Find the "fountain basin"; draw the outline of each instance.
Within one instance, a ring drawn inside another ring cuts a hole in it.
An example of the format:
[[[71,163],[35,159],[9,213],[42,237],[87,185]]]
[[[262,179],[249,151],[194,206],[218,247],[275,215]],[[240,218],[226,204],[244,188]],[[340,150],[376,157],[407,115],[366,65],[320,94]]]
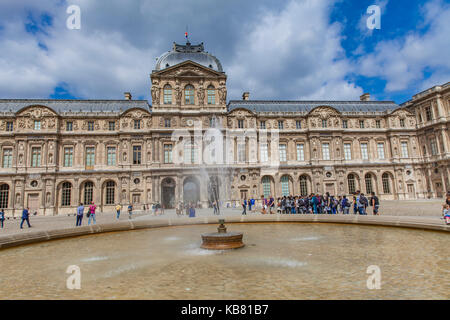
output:
[[[201,248],[213,250],[220,250],[235,249],[240,248],[244,246],[243,240],[243,233],[237,232],[227,232],[225,233],[217,232],[215,233],[208,233],[202,234],[202,243]]]

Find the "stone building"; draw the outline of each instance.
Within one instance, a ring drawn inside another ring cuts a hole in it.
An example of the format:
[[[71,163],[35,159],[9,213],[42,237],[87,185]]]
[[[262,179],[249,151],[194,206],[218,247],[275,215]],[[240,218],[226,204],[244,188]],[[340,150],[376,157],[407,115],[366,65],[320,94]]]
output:
[[[226,76],[218,59],[204,50],[203,44],[187,45],[174,44],[173,49],[160,57],[151,75],[152,106],[146,100],[133,100],[130,93],[125,93],[125,100],[32,100],[16,99],[0,100],[0,208],[5,208],[6,215],[19,214],[24,206],[43,215],[74,213],[77,204],[95,202],[102,211],[112,211],[115,205],[133,203],[137,208],[157,202],[172,208],[178,201],[195,202],[205,207],[217,197],[225,204],[239,201],[243,198],[317,193],[350,194],[357,190],[367,193],[374,191],[383,199],[408,199],[440,197],[450,189],[449,161],[450,157],[449,121],[450,113],[450,83],[432,88],[414,96],[412,100],[400,105],[387,101],[370,101],[370,94],[364,94],[359,101],[264,101],[250,100],[250,94],[246,92],[241,100],[227,101]]]

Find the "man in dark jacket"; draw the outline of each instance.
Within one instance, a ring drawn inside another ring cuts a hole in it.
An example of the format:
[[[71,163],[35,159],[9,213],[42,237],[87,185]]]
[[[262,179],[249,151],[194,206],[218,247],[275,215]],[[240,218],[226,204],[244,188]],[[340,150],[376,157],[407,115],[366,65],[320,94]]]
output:
[[[22,216],[22,220],[20,226],[21,229],[23,229],[23,225],[24,221],[26,221],[29,228],[31,228],[31,226],[29,220],[29,209],[28,207],[25,209],[23,209]]]

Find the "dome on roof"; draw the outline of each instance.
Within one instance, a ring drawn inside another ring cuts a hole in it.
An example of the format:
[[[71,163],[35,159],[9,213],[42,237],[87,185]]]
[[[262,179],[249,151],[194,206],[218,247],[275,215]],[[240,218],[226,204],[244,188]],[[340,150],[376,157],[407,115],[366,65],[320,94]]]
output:
[[[219,72],[223,72],[222,66],[219,60],[214,56],[204,51],[203,43],[196,45],[191,45],[188,41],[185,45],[181,45],[174,43],[172,51],[167,52],[158,58],[155,68],[158,71],[175,65],[188,60],[192,61]]]

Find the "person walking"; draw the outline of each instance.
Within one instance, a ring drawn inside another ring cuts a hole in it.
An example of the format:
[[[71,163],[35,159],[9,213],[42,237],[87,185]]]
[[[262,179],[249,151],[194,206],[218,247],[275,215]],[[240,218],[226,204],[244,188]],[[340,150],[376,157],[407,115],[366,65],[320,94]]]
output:
[[[119,203],[117,204],[115,210],[116,208],[116,219],[119,219],[120,217],[122,207]]]
[[[253,198],[250,199],[251,208],[255,208],[255,199]],[[251,209],[250,210],[251,212]]]
[[[129,219],[132,219],[132,215],[133,207],[131,203],[130,203],[128,207]]]
[[[29,228],[33,227],[30,225],[29,218],[29,208],[27,207],[28,208],[24,208],[22,214],[22,220],[20,225],[20,229],[23,229],[23,223],[26,221]]]
[[[92,200],[90,207],[89,205],[89,209],[88,214],[89,214],[88,225],[90,225],[92,219],[95,226],[96,222],[96,206]]]
[[[343,214],[349,214],[349,209],[351,204],[350,203],[346,196],[344,195],[341,202],[341,206],[343,211]]]
[[[242,204],[243,210],[242,215],[246,215],[247,202],[246,198],[244,198]]]
[[[82,221],[84,213],[84,207],[82,203],[80,203],[80,204],[77,208],[76,222],[76,226],[80,226],[82,225]]]
[[[5,214],[3,207],[0,212],[0,221],[1,227],[3,230],[4,226]]]
[[[376,197],[375,192],[372,192],[372,195],[370,199],[370,205],[373,206],[373,215],[378,215],[379,207],[379,200],[377,196]]]

